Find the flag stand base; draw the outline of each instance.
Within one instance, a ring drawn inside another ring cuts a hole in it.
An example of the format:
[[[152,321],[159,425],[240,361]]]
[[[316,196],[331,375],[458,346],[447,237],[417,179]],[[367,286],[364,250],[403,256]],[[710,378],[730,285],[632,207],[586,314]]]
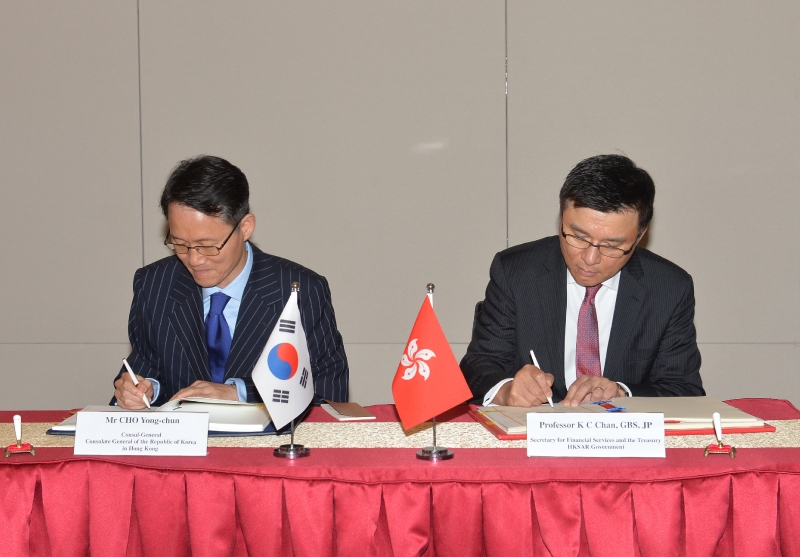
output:
[[[273,450],[273,455],[279,458],[294,459],[310,456],[310,450],[301,444],[294,444],[295,419],[292,419],[291,424],[291,435],[290,444],[284,444]]]
[[[305,447],[304,445],[296,444],[286,444],[274,449],[273,454],[275,457],[291,459],[295,459],[310,456],[310,449]]]
[[[433,446],[424,447],[419,451],[416,454],[417,459],[435,461],[452,459],[454,457],[454,453],[446,447],[438,446],[436,442],[436,418],[433,417],[432,422]]]
[[[436,446],[437,447],[429,446],[423,448],[419,451],[416,454],[417,459],[437,461],[440,460],[448,460],[454,458],[454,453],[446,447]]]

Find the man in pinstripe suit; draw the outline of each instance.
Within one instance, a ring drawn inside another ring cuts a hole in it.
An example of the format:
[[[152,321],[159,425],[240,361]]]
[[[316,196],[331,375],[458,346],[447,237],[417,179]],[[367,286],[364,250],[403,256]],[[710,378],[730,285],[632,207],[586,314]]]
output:
[[[569,405],[621,396],[691,396],[704,394],[699,372],[701,360],[696,341],[693,284],[690,275],[672,263],[638,246],[652,217],[655,188],[649,174],[622,155],[603,155],[583,160],[569,174],[560,192],[561,234],[513,247],[495,255],[482,309],[476,312],[472,340],[460,365],[477,403],[536,407],[551,398]],[[531,350],[539,364],[532,363]]]
[[[349,371],[342,338],[337,328],[328,285],[325,278],[293,262],[264,253],[248,241],[255,228],[255,216],[249,212],[249,187],[245,175],[234,165],[217,157],[204,156],[180,162],[170,175],[161,197],[161,207],[170,227],[165,242],[176,254],[137,270],[134,279],[134,295],[129,318],[129,337],[132,349],[128,361],[138,377],[139,385],[135,386],[123,367],[114,383],[116,402],[126,409],[144,408],[143,394],[158,404],[179,397],[203,397],[254,402],[262,400],[251,379],[251,373],[290,295],[292,281],[300,282],[300,308],[313,371],[316,404],[323,398],[339,401],[347,401]],[[218,331],[225,330],[225,350],[208,340],[209,315],[214,298],[225,301],[216,312]]]

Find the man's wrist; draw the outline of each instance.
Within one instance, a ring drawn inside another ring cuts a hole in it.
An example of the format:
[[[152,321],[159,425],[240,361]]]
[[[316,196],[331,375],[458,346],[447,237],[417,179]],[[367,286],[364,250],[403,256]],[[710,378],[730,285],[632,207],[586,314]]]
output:
[[[511,380],[501,386],[496,393],[491,402],[493,405],[506,406],[507,404],[507,394],[511,387]]]
[[[229,385],[234,387],[236,391],[236,399],[240,402],[247,402],[247,393],[246,386],[244,382],[241,378],[231,378],[226,381],[225,385]]]

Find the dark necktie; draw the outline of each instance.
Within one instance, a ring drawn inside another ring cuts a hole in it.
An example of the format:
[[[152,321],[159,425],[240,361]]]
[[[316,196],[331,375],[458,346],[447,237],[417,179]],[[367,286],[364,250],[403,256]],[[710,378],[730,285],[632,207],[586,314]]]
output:
[[[599,338],[597,316],[595,304],[595,297],[602,284],[591,287],[586,287],[585,297],[580,308],[578,319],[576,349],[576,377],[584,375],[602,376],[601,370],[599,348]]]
[[[224,379],[225,369],[231,346],[231,336],[229,327],[223,315],[223,311],[231,297],[221,292],[210,295],[210,309],[206,321],[206,341],[212,381],[216,383],[222,383]]]

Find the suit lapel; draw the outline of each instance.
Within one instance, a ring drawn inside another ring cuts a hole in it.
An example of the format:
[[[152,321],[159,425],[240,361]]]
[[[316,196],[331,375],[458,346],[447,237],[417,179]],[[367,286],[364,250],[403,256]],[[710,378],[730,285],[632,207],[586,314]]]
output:
[[[555,387],[560,391],[566,391],[564,375],[564,337],[566,313],[566,267],[556,242],[555,248],[543,263],[543,273],[536,279],[540,315],[542,320],[541,326],[534,324],[533,335],[534,349],[540,364],[545,371],[554,375]]]
[[[274,323],[282,306],[284,299],[279,269],[270,263],[271,256],[263,253],[251,244],[254,258],[250,276],[246,285],[240,307],[230,353],[226,367],[225,378],[241,377],[252,369],[266,344],[270,331],[270,325]]]
[[[620,278],[609,340],[607,350],[604,375],[612,380],[621,380],[621,376],[625,353],[629,343],[633,329],[638,321],[637,317],[645,294],[645,290],[640,281],[643,271],[638,255],[635,251],[630,260],[622,270]]]
[[[211,377],[205,340],[205,328],[203,320],[203,311],[201,290],[184,267],[177,271],[177,278],[170,293],[170,297],[175,303],[173,311],[169,317],[171,325],[195,375],[196,379],[200,380],[211,381]]]

